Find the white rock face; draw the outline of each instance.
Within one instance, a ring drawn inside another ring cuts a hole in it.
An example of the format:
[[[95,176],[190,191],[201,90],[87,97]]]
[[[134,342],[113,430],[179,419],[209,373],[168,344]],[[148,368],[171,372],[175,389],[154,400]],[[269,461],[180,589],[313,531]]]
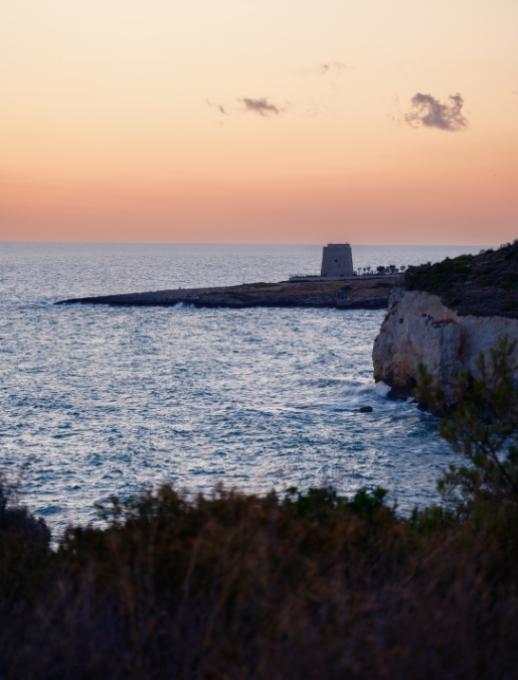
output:
[[[439,297],[425,292],[398,290],[394,289],[389,300],[389,309],[375,342],[373,352],[374,376],[376,381],[383,381],[392,387],[403,391],[412,388],[415,384],[419,364],[424,364],[437,384],[441,386],[447,395],[451,396],[456,374],[466,369],[476,376],[476,359],[480,353],[488,353],[502,335],[518,340],[518,320],[497,316],[488,317],[468,315],[460,316],[453,310],[443,305]],[[515,351],[518,361],[518,347]]]

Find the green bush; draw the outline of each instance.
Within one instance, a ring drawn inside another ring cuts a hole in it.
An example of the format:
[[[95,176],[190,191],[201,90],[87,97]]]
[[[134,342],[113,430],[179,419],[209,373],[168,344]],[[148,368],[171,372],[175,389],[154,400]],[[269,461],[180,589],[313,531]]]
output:
[[[427,408],[442,416],[440,432],[456,452],[461,453],[466,461],[464,465],[450,465],[448,470],[438,482],[439,489],[447,501],[455,507],[457,512],[466,517],[480,512],[482,508],[489,508],[489,512],[495,512],[495,506],[510,505],[518,510],[518,386],[515,376],[518,370],[515,358],[516,342],[503,336],[487,357],[483,355],[478,356],[476,377],[467,372],[459,376],[453,399],[446,397],[443,391],[435,386],[431,376],[424,365],[419,367],[416,394],[418,401]]]

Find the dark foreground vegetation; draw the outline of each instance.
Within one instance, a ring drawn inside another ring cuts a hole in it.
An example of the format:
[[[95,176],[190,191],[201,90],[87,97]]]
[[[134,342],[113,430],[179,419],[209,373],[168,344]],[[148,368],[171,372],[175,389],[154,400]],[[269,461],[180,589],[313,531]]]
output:
[[[512,346],[505,342],[494,352],[483,381],[461,380],[459,406],[443,420],[443,434],[464,455],[463,466],[450,468],[441,484],[450,504],[422,510],[403,520],[386,504],[383,490],[360,491],[349,501],[327,488],[262,497],[222,490],[190,501],[170,487],[98,508],[105,528],[69,528],[56,550],[50,550],[47,527],[18,506],[6,484],[0,498],[0,678],[7,678],[375,678],[516,678],[518,666],[518,396],[511,377]]]
[[[462,255],[453,259],[447,258],[439,263],[408,268],[405,277],[405,287],[410,290],[420,290],[439,295],[447,306],[454,308],[461,314],[471,314],[486,316],[497,315],[518,319],[518,240],[494,250],[482,251],[478,256]]]

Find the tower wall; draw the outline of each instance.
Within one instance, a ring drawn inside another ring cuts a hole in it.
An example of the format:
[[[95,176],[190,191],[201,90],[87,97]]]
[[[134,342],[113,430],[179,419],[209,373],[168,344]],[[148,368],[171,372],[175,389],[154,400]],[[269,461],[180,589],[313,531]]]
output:
[[[353,276],[354,271],[353,269],[352,252],[349,244],[329,244],[323,248],[322,264],[321,271],[321,277],[338,278]]]

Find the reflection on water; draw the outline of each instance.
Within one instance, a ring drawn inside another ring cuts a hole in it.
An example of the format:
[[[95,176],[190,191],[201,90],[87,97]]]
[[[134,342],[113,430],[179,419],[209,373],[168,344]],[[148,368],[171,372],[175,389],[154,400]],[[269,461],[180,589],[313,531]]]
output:
[[[125,493],[166,480],[190,491],[211,490],[216,482],[255,491],[329,483],[348,493],[365,484],[380,484],[389,489],[404,510],[435,497],[435,480],[453,456],[437,436],[435,421],[410,403],[392,403],[372,383],[371,347],[384,312],[360,311],[269,309],[235,310],[198,310],[184,305],[169,309],[149,308],[57,307],[49,303],[64,296],[281,279],[293,271],[309,273],[318,269],[320,248],[309,246],[70,246],[3,245],[0,255],[0,366],[0,451],[2,468],[16,471],[29,456],[33,461],[25,482],[25,501],[59,530],[68,522],[88,522],[93,516],[92,503],[113,493]],[[355,248],[356,263],[360,266],[433,260],[467,249]],[[357,413],[363,404],[373,406],[373,413]]]

